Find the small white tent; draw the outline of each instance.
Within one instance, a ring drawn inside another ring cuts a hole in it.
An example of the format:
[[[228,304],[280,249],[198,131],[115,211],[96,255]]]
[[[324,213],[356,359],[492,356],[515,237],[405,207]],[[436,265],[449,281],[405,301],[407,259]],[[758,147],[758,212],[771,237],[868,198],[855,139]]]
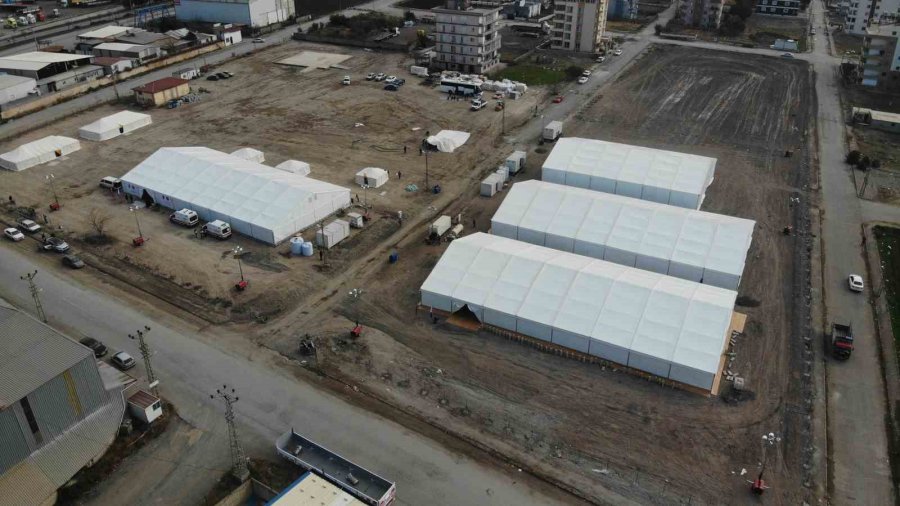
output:
[[[108,116],[102,118],[79,129],[79,136],[85,139],[95,141],[104,141],[149,125],[153,122],[150,115],[128,111],[121,111],[121,112]]]
[[[377,188],[388,182],[389,178],[388,172],[380,168],[369,167],[361,170],[355,175],[355,180],[356,184],[361,186],[366,185],[371,188]]]
[[[258,150],[251,148],[241,148],[229,154],[240,158],[258,163],[263,163],[265,160],[264,153]]]
[[[275,166],[275,168],[288,172],[296,174],[303,176],[309,175],[311,171],[310,165],[308,163],[296,160],[291,159],[283,162]]]
[[[8,170],[19,171],[44,163],[79,150],[81,145],[78,140],[62,136],[50,136],[22,145],[12,151],[0,155],[0,166]]]

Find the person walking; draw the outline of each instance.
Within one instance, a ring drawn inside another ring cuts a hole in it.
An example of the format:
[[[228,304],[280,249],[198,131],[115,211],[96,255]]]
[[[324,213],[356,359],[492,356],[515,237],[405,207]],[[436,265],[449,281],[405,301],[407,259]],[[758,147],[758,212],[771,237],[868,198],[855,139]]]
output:
[[[407,147],[405,144],[403,147],[403,153],[406,154],[407,154]]]
[[[397,174],[398,178],[399,179],[397,180],[402,179],[402,172],[398,170]]]

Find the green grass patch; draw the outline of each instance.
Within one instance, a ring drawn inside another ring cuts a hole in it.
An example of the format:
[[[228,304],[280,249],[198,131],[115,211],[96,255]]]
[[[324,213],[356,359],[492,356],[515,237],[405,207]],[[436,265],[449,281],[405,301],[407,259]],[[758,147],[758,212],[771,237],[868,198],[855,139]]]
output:
[[[493,74],[492,78],[496,80],[507,79],[522,82],[528,85],[553,85],[565,81],[567,76],[564,70],[560,69],[545,68],[538,65],[528,64],[519,64],[510,66]]]
[[[900,228],[878,226],[873,229],[877,242],[882,264],[882,271],[884,291],[889,308],[894,342],[894,350],[896,354],[900,347]]]

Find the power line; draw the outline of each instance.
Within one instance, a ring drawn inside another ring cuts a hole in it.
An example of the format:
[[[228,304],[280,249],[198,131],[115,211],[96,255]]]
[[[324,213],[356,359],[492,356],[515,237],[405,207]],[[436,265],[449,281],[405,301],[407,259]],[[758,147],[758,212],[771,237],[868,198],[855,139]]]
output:
[[[128,334],[128,337],[133,340],[137,339],[139,343],[139,347],[144,363],[147,376],[147,381],[154,394],[158,396],[157,381],[152,368],[151,359],[151,351],[144,338],[145,333],[149,333],[151,329],[150,327],[145,325],[143,330],[139,329],[133,334]]]
[[[40,290],[35,283],[34,279],[39,271],[35,270],[34,272],[21,276],[20,279],[29,281],[28,282],[31,294],[34,301],[37,314],[40,319],[46,324],[48,321],[43,309],[40,297]]]
[[[232,461],[232,475],[241,482],[246,481],[249,477],[249,472],[247,459],[239,440],[235,424],[235,418],[233,405],[239,401],[239,397],[235,395],[235,389],[231,388],[229,392],[227,385],[223,385],[222,389],[216,389],[216,395],[210,395],[211,400],[217,397],[222,399],[225,405],[225,418],[228,429],[229,442]]]

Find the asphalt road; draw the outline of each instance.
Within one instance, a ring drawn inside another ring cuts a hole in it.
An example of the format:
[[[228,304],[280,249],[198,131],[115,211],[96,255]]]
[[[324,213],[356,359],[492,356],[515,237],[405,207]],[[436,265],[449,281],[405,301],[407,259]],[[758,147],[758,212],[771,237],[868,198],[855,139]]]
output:
[[[398,484],[399,504],[545,505],[560,501],[535,491],[526,476],[514,470],[501,471],[444,448],[429,439],[291,377],[278,365],[282,359],[223,329],[207,331],[146,308],[134,309],[135,303],[110,286],[87,287],[76,280],[87,280],[94,284],[98,273],[66,271],[29,258],[37,254],[27,242],[16,245],[5,243],[0,248],[0,297],[33,313],[33,304],[21,274],[38,269],[37,282],[42,291],[42,301],[51,324],[77,338],[87,335],[98,338],[115,350],[124,350],[140,358],[136,343],[125,336],[146,325],[151,325],[148,342],[154,351],[153,364],[161,383],[161,393],[175,404],[181,416],[194,426],[223,434],[221,444],[227,444],[221,422],[222,406],[208,397],[221,384],[237,387],[241,400],[236,409],[241,429],[252,453],[271,456],[275,437],[291,427]],[[142,365],[130,372],[136,376],[144,376]],[[228,467],[228,462],[211,462],[210,467]],[[176,472],[170,485],[178,487]]]

